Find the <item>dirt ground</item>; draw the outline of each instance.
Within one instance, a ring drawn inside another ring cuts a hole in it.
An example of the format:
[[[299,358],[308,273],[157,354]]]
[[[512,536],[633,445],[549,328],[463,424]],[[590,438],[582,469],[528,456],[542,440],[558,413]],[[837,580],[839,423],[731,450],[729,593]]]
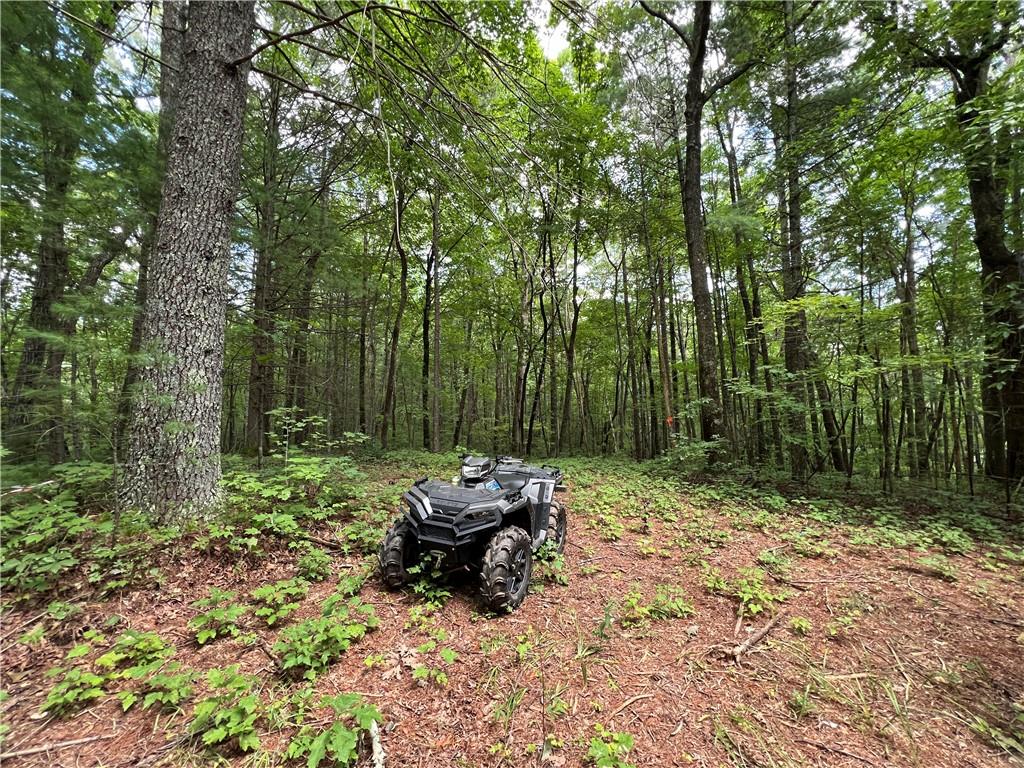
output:
[[[744,500],[657,480],[652,489],[640,472],[581,464],[568,477],[569,542],[560,573],[568,584],[535,572],[536,589],[516,612],[492,618],[478,613],[472,577],[447,584],[452,596],[427,620],[416,619],[423,599],[412,591],[389,593],[369,577],[359,596],[374,607],[381,622],[314,682],[318,693],[357,692],[382,712],[381,742],[387,766],[584,766],[597,726],[634,738],[623,764],[646,766],[897,766],[924,768],[1024,765],[1014,741],[1024,729],[1024,585],[1020,542],[971,542],[969,552],[942,557],[936,548],[879,545],[872,526],[819,521],[806,504],[765,511],[752,492]],[[177,648],[175,659],[197,671],[234,664],[266,682],[260,694],[267,703],[303,685],[280,678],[269,650],[280,628],[251,627],[262,641],[248,644],[227,637],[198,647],[186,623],[198,612],[190,604],[214,587],[243,593],[295,573],[295,554],[282,546],[260,559],[229,561],[180,546],[165,553],[162,586],[87,604],[85,612],[32,645],[16,641],[32,625],[39,608],[4,613],[2,689],[7,693],[0,718],[10,729],[1,746],[12,768],[42,766],[279,765],[291,731],[260,720],[260,752],[205,751],[186,738],[191,701],[177,714],[134,708],[126,714],[110,695],[61,720],[40,711],[52,682],[44,676],[83,632],[116,614],[124,627],[157,632]],[[313,586],[289,624],[317,614],[338,580],[367,567],[364,554],[333,557],[333,578]],[[392,487],[395,505],[410,474],[385,465],[364,468],[384,499]],[[675,618],[642,610],[655,603],[660,586],[693,605]],[[421,649],[432,633],[458,656],[450,665]],[[427,661],[445,672],[447,682],[413,680],[412,668]],[[738,597],[736,585],[745,574],[753,596]],[[762,568],[763,583],[741,568]],[[371,764],[366,747],[359,764]]]

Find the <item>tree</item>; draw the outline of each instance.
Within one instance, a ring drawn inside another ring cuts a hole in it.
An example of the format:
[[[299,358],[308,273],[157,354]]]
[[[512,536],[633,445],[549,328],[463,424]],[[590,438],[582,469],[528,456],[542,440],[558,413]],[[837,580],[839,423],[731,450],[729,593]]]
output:
[[[232,219],[239,182],[241,143],[254,16],[254,2],[193,3],[189,9],[178,105],[164,183],[154,252],[149,267],[149,285],[141,347],[148,358],[142,370],[129,433],[129,450],[122,490],[127,502],[167,522],[202,513],[217,501],[220,472],[220,427],[226,284]]]
[[[991,322],[983,389],[986,470],[990,476],[1018,480],[1024,477],[1024,299],[1020,292],[1023,254],[1011,250],[1006,220],[1007,186],[1012,149],[1009,128],[995,124],[990,104],[991,72],[997,56],[1008,46],[1021,21],[1021,8],[1015,1],[943,6],[938,14],[929,7],[911,6],[901,15],[886,15],[875,8],[870,17],[873,29],[881,44],[911,66],[944,71],[951,79],[963,160],[966,174],[985,298],[985,311]]]

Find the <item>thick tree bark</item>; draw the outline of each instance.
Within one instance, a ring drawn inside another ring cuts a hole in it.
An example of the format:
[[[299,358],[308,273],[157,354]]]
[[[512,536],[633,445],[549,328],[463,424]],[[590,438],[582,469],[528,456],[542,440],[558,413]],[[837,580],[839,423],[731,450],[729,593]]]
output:
[[[155,241],[160,203],[160,196],[170,139],[172,135],[179,94],[179,74],[183,67],[182,58],[188,14],[187,0],[162,0],[161,9],[160,80],[159,84],[160,106],[157,141],[157,159],[158,173],[151,192],[147,192],[149,220],[140,250],[131,335],[128,348],[128,364],[118,403],[118,412],[114,431],[119,455],[125,455],[124,433],[128,423],[133,392],[139,377],[138,355],[140,351],[145,308],[148,292],[148,266]]]
[[[140,392],[135,401],[122,491],[127,502],[167,522],[206,512],[217,501],[220,476],[220,427],[226,295],[232,218],[238,190],[248,62],[233,64],[249,54],[254,26],[254,2],[194,3],[190,8],[177,113],[164,184],[143,329],[143,351],[150,357],[140,373]]]

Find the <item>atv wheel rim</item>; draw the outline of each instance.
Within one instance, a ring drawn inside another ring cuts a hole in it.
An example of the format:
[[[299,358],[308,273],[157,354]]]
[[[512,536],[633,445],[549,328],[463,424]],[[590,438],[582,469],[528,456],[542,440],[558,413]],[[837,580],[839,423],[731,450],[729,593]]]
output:
[[[519,548],[515,554],[512,565],[512,576],[510,588],[510,593],[514,595],[518,593],[525,580],[527,561],[527,554],[525,548]]]

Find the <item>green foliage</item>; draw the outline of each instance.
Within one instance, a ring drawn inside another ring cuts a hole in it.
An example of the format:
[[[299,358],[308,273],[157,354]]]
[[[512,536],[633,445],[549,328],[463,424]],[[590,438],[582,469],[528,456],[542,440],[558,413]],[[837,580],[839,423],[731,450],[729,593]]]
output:
[[[193,607],[209,609],[189,620],[189,627],[196,635],[196,641],[200,646],[216,638],[226,636],[237,637],[241,632],[238,623],[248,611],[248,606],[234,602],[238,593],[212,588],[208,596],[193,603]]]
[[[34,593],[50,591],[68,571],[78,565],[81,549],[78,541],[94,530],[95,524],[90,518],[78,513],[76,500],[70,491],[63,491],[50,499],[15,505],[6,502],[4,512],[0,519],[0,540],[2,544],[2,559],[0,571],[6,589],[23,599]]]
[[[649,603],[645,603],[642,593],[635,589],[627,593],[623,599],[619,621],[624,628],[646,625],[650,620],[661,620],[684,617],[694,614],[694,606],[687,598],[685,591],[675,585],[657,585],[654,599]]]
[[[258,604],[253,612],[255,616],[265,620],[268,626],[272,626],[298,609],[302,598],[308,593],[309,586],[307,582],[296,579],[280,580],[272,584],[263,585],[251,592],[251,598]]]
[[[597,735],[591,738],[587,756],[587,763],[600,768],[634,768],[633,764],[627,762],[626,758],[634,746],[634,739],[629,733],[610,731],[599,723],[594,726]]]
[[[73,667],[69,669],[55,668],[47,671],[47,677],[62,676],[48,693],[43,706],[44,710],[56,715],[66,715],[80,708],[89,702],[102,698],[105,694],[103,687],[107,679],[81,667]]]
[[[354,496],[359,485],[365,479],[348,456],[334,456],[328,457],[291,450],[282,464],[270,461],[262,471],[242,468],[225,473],[222,484],[226,492],[230,508],[239,512],[254,513],[251,527],[259,531],[287,537],[297,533],[295,518],[306,517],[322,519],[322,514],[337,507]]]
[[[549,582],[561,585],[568,585],[569,581],[564,554],[558,552],[552,540],[546,540],[534,557],[534,576],[541,581]]]
[[[325,696],[320,701],[320,707],[330,707],[333,716],[329,726],[302,725],[290,741],[284,755],[289,759],[305,759],[307,768],[316,768],[326,759],[334,766],[347,766],[355,763],[359,755],[358,748],[362,736],[373,724],[382,722],[382,716],[374,706],[366,704],[358,694],[340,694],[333,696]]]
[[[448,674],[442,667],[416,663],[412,669],[412,679],[423,685],[433,683],[440,687],[444,687],[448,682]],[[438,647],[438,639],[431,639],[416,648],[416,652],[422,656],[435,652],[437,657],[444,666],[451,666],[459,657],[453,649],[446,647]],[[440,629],[439,638],[444,639],[446,634]]]
[[[808,618],[797,616],[791,619],[789,623],[790,629],[796,634],[800,636],[806,636],[812,631],[813,627],[812,623]]]
[[[139,689],[124,691],[119,694],[119,699],[125,712],[141,700],[142,709],[147,710],[156,705],[160,708],[178,712],[181,704],[192,696],[194,683],[197,675],[194,671],[183,669],[178,662],[171,662],[160,671],[145,676]],[[135,677],[130,671],[124,676]]]
[[[110,649],[96,659],[95,666],[109,673],[127,677],[136,677],[158,667],[175,652],[174,647],[166,644],[155,632],[140,632],[129,629],[118,638]]]
[[[306,547],[297,564],[299,576],[307,581],[314,582],[324,581],[330,576],[332,560],[330,555],[324,550],[310,545]]]
[[[704,575],[704,586],[711,593],[726,595],[735,599],[738,603],[742,612],[748,615],[756,615],[787,599],[789,593],[785,591],[773,592],[764,584],[765,572],[758,568],[739,568],[737,578],[727,580],[716,568],[706,568]]]
[[[208,746],[233,743],[243,752],[258,749],[261,743],[256,730],[256,723],[262,713],[262,707],[257,689],[258,681],[255,677],[240,674],[238,664],[222,669],[216,668],[209,671],[205,680],[211,693],[195,703],[192,720],[189,726],[189,733],[201,736],[202,743]]]
[[[273,649],[280,659],[282,668],[299,672],[307,679],[313,680],[355,642],[379,624],[373,607],[356,597],[343,604],[338,602],[332,606],[329,615],[312,618],[287,628],[281,633]]]

